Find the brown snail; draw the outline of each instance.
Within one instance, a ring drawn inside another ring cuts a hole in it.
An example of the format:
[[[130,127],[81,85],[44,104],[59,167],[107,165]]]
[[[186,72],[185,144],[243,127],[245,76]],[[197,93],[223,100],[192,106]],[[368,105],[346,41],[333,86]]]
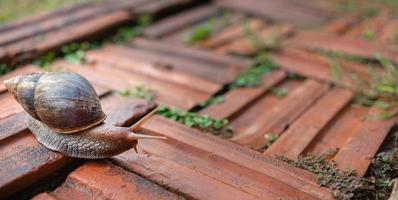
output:
[[[68,156],[73,157],[95,159],[104,158],[119,154],[127,150],[135,147],[137,143],[137,139],[164,139],[165,137],[136,134],[135,132],[151,116],[156,113],[156,109],[148,114],[131,127],[119,127],[110,125],[103,122],[106,116],[101,107],[99,98],[91,84],[81,75],[71,72],[47,72],[43,73],[34,73],[22,76],[18,76],[3,82],[8,90],[15,98],[29,115],[28,127],[42,145],[52,150],[58,151]]]

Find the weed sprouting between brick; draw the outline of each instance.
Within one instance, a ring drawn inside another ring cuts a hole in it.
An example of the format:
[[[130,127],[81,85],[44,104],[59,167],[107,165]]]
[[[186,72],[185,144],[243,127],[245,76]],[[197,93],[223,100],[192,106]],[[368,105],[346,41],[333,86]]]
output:
[[[55,60],[58,57],[63,57],[67,61],[74,64],[82,64],[84,61],[84,56],[86,51],[100,48],[106,43],[115,43],[119,44],[124,43],[142,34],[143,29],[151,23],[151,19],[149,15],[143,15],[138,18],[137,25],[133,26],[127,26],[119,28],[116,33],[108,37],[101,40],[88,42],[75,42],[63,45],[60,52],[56,53],[51,51],[33,61],[33,64],[37,65],[48,71],[50,66]]]
[[[224,97],[221,95],[216,95],[218,96],[211,97],[205,101],[200,103],[199,105],[204,108],[210,106],[210,105],[219,104],[224,102]]]
[[[273,70],[277,68],[277,66],[275,63],[269,56],[265,51],[260,51],[254,58],[252,62],[251,67],[247,71],[242,73],[238,75],[235,79],[230,85],[231,88],[244,87],[255,87],[259,85],[260,85],[262,76],[267,74]]]
[[[9,66],[10,65],[0,63],[0,75],[3,75],[13,70],[13,67]]]
[[[300,157],[296,160],[294,160],[281,156],[277,156],[277,158],[291,165],[308,171],[314,173],[317,177],[318,185],[330,188],[333,192],[334,197],[339,200],[344,200],[348,199],[357,200],[375,199],[384,200],[388,199],[393,185],[393,179],[398,178],[398,149],[392,149],[388,151],[379,153],[373,160],[367,174],[367,178],[361,178],[357,176],[355,170],[339,170],[336,163],[331,159],[338,150],[334,150],[319,156],[311,155]]]
[[[171,108],[164,106],[160,106],[159,111],[158,109],[158,114],[167,118],[178,122],[186,126],[196,128],[204,132],[207,132],[225,139],[230,138],[233,134],[233,130],[229,125],[229,121],[226,119],[215,119],[210,117],[206,115],[200,115],[196,113],[187,111],[182,111],[175,108]]]
[[[361,78],[354,73],[349,74],[350,79],[353,81],[353,84],[345,84],[340,80],[348,73],[343,68],[339,60],[333,60],[331,67],[332,76],[337,81],[339,86],[347,87],[356,93],[355,102],[364,106],[376,106],[385,110],[376,116],[369,116],[368,119],[388,119],[398,115],[398,68],[390,61],[377,54],[374,58],[378,61],[378,66],[374,66],[373,64],[369,64],[369,70],[370,78],[369,80]],[[381,70],[376,70],[381,68]]]
[[[214,33],[215,29],[218,24],[223,24],[221,25],[226,26],[231,23],[230,19],[231,14],[229,11],[225,11],[222,16],[214,17],[210,18],[208,21],[203,24],[194,27],[190,32],[185,38],[185,43],[189,44],[191,45],[208,38]]]
[[[271,89],[271,92],[278,97],[283,97],[287,95],[289,91],[288,88],[282,87],[275,87]]]
[[[149,101],[153,100],[156,94],[156,91],[152,89],[144,87],[145,86],[134,86],[136,87],[126,89],[119,91],[119,94],[126,97],[128,96],[132,96],[135,97]]]

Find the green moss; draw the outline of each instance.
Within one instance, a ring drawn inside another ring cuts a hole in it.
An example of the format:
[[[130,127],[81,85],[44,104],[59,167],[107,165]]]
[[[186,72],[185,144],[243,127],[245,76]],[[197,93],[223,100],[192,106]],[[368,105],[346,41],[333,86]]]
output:
[[[9,66],[5,64],[1,64],[0,62],[0,75],[6,74],[7,73],[13,70],[13,67]]]
[[[150,15],[141,15],[138,20],[137,25],[133,26],[127,26],[119,28],[115,34],[110,38],[110,41],[118,44],[127,42],[128,41],[142,34],[143,31],[145,27],[146,27],[152,23],[152,20]]]
[[[368,28],[369,29],[366,29],[363,33],[363,38],[369,41],[373,41],[375,38],[375,32],[372,30]]]
[[[278,159],[288,163],[293,166],[306,170],[313,173],[317,176],[318,184],[321,186],[327,187],[331,189],[336,199],[347,199],[360,200],[373,199],[386,200],[391,192],[392,186],[392,180],[398,176],[398,153],[397,148],[389,151],[380,153],[374,159],[368,171],[368,176],[365,178],[359,178],[354,170],[339,170],[336,163],[331,158],[337,151],[335,150],[319,156],[310,155],[298,158],[296,161],[282,156],[278,156]]]
[[[264,135],[265,139],[266,139],[266,143],[263,147],[259,149],[260,152],[264,152],[267,149],[275,142],[276,142],[279,137],[279,135],[271,133],[268,133]]]
[[[233,130],[229,125],[229,121],[226,119],[215,119],[211,118],[206,115],[200,115],[194,112],[182,111],[175,108],[169,108],[162,105],[159,109],[158,114],[172,120],[176,121],[189,127],[193,127],[205,132],[211,133],[222,138],[230,138],[233,134]]]
[[[207,22],[204,23],[194,27],[185,38],[184,40],[186,43],[191,45],[200,41],[204,40],[208,38],[213,34],[214,34],[215,28],[218,26],[227,26],[231,24],[231,15],[234,14],[230,11],[224,11],[222,15],[220,16],[210,18]]]
[[[349,74],[350,79],[352,80],[354,84],[348,85],[340,82],[339,86],[345,87],[354,91],[356,95],[354,101],[356,103],[365,106],[376,106],[385,110],[375,116],[367,116],[366,119],[390,119],[390,118],[398,115],[398,69],[392,62],[379,55],[375,55],[374,59],[378,61],[378,66],[369,64],[369,73],[371,76],[370,80],[365,80],[360,78],[354,73]],[[343,68],[339,59],[332,59],[330,67],[333,79],[337,81],[341,81],[343,77],[347,73]],[[384,70],[376,70],[376,66],[382,68]]]
[[[251,45],[256,51],[257,52],[265,51],[278,50],[282,41],[282,36],[280,35],[272,35],[265,38],[258,36],[256,33],[252,32],[248,25],[246,19],[244,22],[244,34],[246,38],[250,41]]]
[[[270,58],[266,52],[263,51],[258,53],[256,57],[255,57],[249,70],[238,75],[235,79],[231,84],[230,86],[231,88],[242,87],[254,87],[258,86],[261,82],[261,78],[262,76],[267,74],[272,71],[272,70],[277,68],[277,66],[274,61]]]
[[[48,52],[44,55],[34,60],[32,63],[41,67],[45,70],[48,71],[51,65],[57,57],[63,57],[67,61],[74,64],[81,64],[84,62],[84,58],[86,51],[97,49],[103,46],[106,42],[119,43],[124,43],[141,34],[142,34],[143,29],[151,23],[151,19],[149,15],[143,15],[139,17],[139,18],[136,26],[128,27],[123,27],[119,28],[117,32],[113,35],[107,38],[100,40],[95,41],[75,42],[63,45],[60,52],[57,54],[52,51]]]
[[[216,96],[212,97],[201,103],[199,105],[204,108],[205,107],[207,107],[211,105],[223,103],[224,101],[224,97],[222,96]]]
[[[49,52],[48,52],[44,55],[33,61],[32,64],[37,65],[41,67],[46,71],[49,71],[50,66],[55,60],[56,56],[55,52],[51,51]]]
[[[61,48],[61,51],[63,55],[63,58],[67,61],[74,64],[81,64],[83,63],[83,59],[86,51],[100,48],[103,45],[97,42],[83,42],[81,43],[72,43],[65,45]]]
[[[271,89],[271,92],[278,97],[283,97],[287,95],[289,91],[288,88],[282,87],[275,87]]]
[[[130,89],[126,89],[119,92],[120,94],[121,95],[126,97],[129,96],[138,97],[136,98],[144,99],[148,101],[152,100],[156,94],[156,91],[148,88],[146,88],[143,86],[135,86],[134,88]]]
[[[213,32],[213,27],[214,25],[210,23],[208,23],[196,27],[192,30],[190,34],[186,37],[185,42],[189,44],[193,44],[199,41],[201,41],[210,37]]]

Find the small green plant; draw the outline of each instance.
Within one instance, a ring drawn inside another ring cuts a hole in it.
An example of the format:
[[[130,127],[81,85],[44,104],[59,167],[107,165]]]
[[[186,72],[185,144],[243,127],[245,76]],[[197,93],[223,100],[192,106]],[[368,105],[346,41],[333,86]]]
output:
[[[322,51],[321,49],[320,53],[325,56],[331,59],[345,60],[358,63],[362,63],[364,64],[369,63],[369,60],[370,59],[359,56],[350,54],[348,54],[336,51]]]
[[[196,128],[205,132],[211,133],[222,138],[228,138],[232,137],[233,133],[232,129],[229,125],[229,121],[226,119],[214,119],[209,117],[205,115],[198,115],[197,113],[185,111],[181,111],[175,108],[169,108],[165,106],[161,106],[158,111],[158,114],[167,118],[178,122],[190,127]]]
[[[85,53],[85,51],[98,48],[102,45],[96,42],[83,42],[81,43],[73,43],[67,44],[61,47],[61,51],[59,56],[62,56],[65,60],[74,64],[80,64],[83,62],[83,58]],[[50,66],[55,60],[57,58],[57,54],[55,52],[51,51],[37,59],[32,62],[32,63],[41,67],[45,70],[48,71]]]
[[[258,36],[258,35],[251,31],[248,25],[245,20],[244,27],[244,33],[246,38],[250,41],[251,45],[255,50],[257,52],[262,51],[266,51],[279,49],[280,45],[282,41],[282,36],[278,35],[272,35],[266,38],[262,38]]]
[[[287,95],[288,93],[288,88],[282,87],[275,87],[271,89],[271,92],[278,97],[283,97]]]
[[[279,155],[277,158],[294,166],[314,173],[317,177],[319,185],[327,187],[331,189],[336,199],[351,199],[355,200],[370,199],[375,199],[386,200],[391,192],[393,179],[398,177],[398,153],[397,148],[389,151],[380,153],[374,159],[368,171],[368,178],[361,178],[357,176],[354,170],[348,170],[342,171],[338,169],[336,163],[331,159],[338,150],[329,151],[328,153],[318,156],[311,155],[300,157],[296,160],[293,160]]]
[[[73,43],[65,45],[61,48],[61,51],[65,60],[71,63],[76,64],[81,64],[83,63],[83,59],[86,51],[94,49],[97,49],[102,46],[100,43],[94,42],[83,42],[81,43]]]
[[[51,51],[49,52],[48,52],[44,55],[37,59],[32,62],[35,65],[37,65],[41,67],[46,71],[49,71],[50,66],[55,60],[56,56],[55,52]]]
[[[210,105],[219,104],[224,102],[224,97],[222,96],[216,96],[212,97],[203,102],[202,101],[199,105],[202,107],[206,107]]]
[[[13,68],[5,64],[0,64],[0,75],[6,74],[7,73],[13,70]]]
[[[115,34],[110,38],[111,41],[118,44],[127,42],[128,41],[142,34],[144,28],[151,24],[152,20],[150,16],[151,15],[141,15],[138,20],[138,21],[137,25],[133,26],[128,26],[119,28]]]
[[[185,42],[189,44],[193,44],[199,41],[209,38],[213,32],[214,27],[214,23],[208,22],[208,23],[195,27],[187,37],[186,36]]]
[[[336,167],[336,163],[330,159],[337,151],[335,150],[319,156],[311,155],[300,157],[296,160],[293,160],[282,156],[278,156],[277,158],[295,167],[303,169],[313,173],[317,176],[318,185],[330,188],[333,192],[336,199],[352,199],[358,192],[369,185],[361,179],[357,177],[355,171],[351,170],[341,171]]]
[[[271,146],[279,137],[279,135],[272,133],[268,133],[264,135],[264,136],[266,140],[266,144],[258,151],[263,152]]]
[[[221,26],[227,26],[232,23],[231,22],[231,17],[232,13],[229,11],[224,11],[222,15],[217,17],[214,17],[210,19],[205,23],[197,26],[192,29],[185,39],[185,42],[191,45],[195,43],[206,39],[210,37],[214,32],[215,27],[220,25]]]
[[[156,91],[151,89],[146,88],[142,86],[136,86],[131,89],[125,89],[119,92],[120,94],[121,95],[126,97],[129,96],[138,97],[136,98],[144,99],[148,101],[152,100],[156,94]]]
[[[372,29],[368,28],[363,32],[363,35],[364,39],[368,40],[369,41],[373,41],[375,38],[375,33]]]
[[[273,60],[269,57],[267,53],[263,51],[261,51],[255,57],[249,70],[238,75],[235,79],[231,84],[231,88],[242,87],[254,87],[258,86],[261,82],[261,78],[262,76],[267,74],[274,69],[278,67],[277,66]]]
[[[369,172],[370,177],[376,181],[374,182],[377,188],[391,188],[393,183],[393,179],[397,177],[398,177],[398,149],[393,149],[391,150],[379,153],[376,157],[372,162],[372,166],[370,171]]]
[[[369,65],[369,72],[370,76],[369,80],[360,78],[354,73],[349,74],[350,79],[353,81],[353,84],[345,84],[341,82],[338,85],[345,87],[354,91],[356,95],[355,100],[356,103],[365,106],[376,106],[385,110],[376,116],[367,116],[366,119],[388,119],[398,115],[398,70],[394,64],[388,60],[377,54],[374,59],[377,60],[382,70],[376,70],[376,67],[373,65]],[[341,65],[340,60],[332,60],[331,69],[332,75],[335,80],[340,81],[343,77],[346,73]]]
[[[378,8],[374,7],[368,7],[370,8],[366,8],[361,14],[362,17],[364,18],[368,18],[377,16],[380,12],[380,10]]]

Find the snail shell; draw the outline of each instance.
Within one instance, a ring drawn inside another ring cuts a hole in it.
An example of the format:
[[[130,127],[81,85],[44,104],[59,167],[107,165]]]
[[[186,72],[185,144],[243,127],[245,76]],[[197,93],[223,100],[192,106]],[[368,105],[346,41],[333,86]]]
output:
[[[18,76],[4,82],[9,91],[22,106],[24,110],[30,114],[34,118],[44,123],[52,130],[59,133],[73,133],[93,127],[99,124],[105,120],[106,116],[101,107],[98,95],[89,82],[81,75],[71,72],[46,72],[44,73],[35,73],[24,76]]]

